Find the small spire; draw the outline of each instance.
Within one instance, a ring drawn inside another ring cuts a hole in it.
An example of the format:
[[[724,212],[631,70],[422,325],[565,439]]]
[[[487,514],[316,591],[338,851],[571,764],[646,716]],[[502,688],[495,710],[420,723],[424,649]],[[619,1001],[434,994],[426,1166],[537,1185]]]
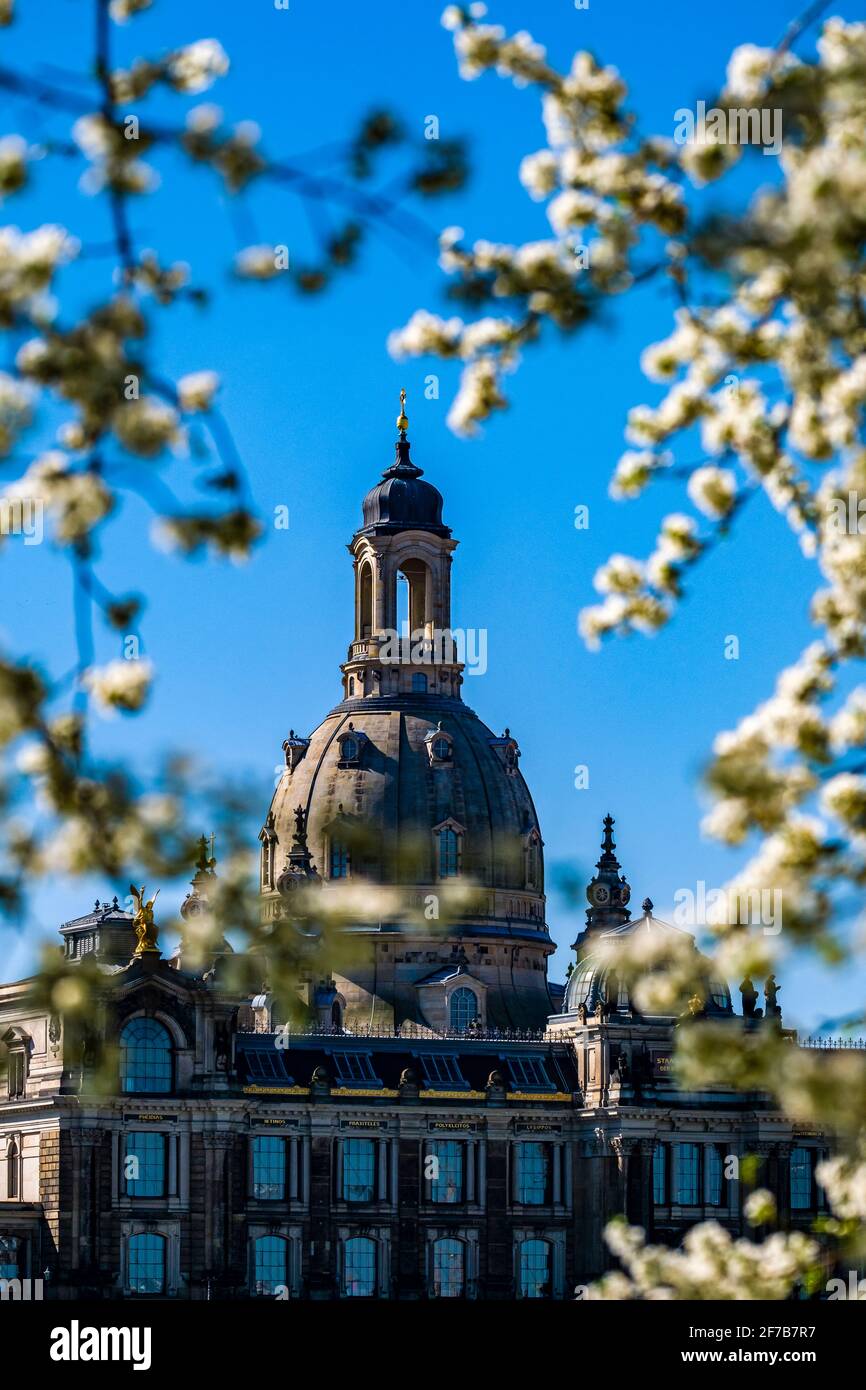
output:
[[[603,822],[604,830],[603,839],[601,847],[606,855],[613,855],[616,847],[613,837],[613,832],[614,818],[607,814],[604,818]]]
[[[396,421],[396,425],[401,434],[401,439],[405,439],[409,422],[405,412],[406,390],[401,388],[400,397],[401,409]]]
[[[652,914],[654,905],[651,899],[648,897],[643,900],[642,909],[646,917],[650,917]]]

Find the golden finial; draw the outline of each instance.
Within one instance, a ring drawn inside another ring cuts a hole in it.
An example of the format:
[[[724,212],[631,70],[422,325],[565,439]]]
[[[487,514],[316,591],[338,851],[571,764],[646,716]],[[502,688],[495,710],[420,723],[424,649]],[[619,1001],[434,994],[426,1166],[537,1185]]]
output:
[[[406,390],[401,388],[400,395],[401,409],[400,414],[397,418],[396,423],[398,430],[405,435],[409,423],[405,412]]]

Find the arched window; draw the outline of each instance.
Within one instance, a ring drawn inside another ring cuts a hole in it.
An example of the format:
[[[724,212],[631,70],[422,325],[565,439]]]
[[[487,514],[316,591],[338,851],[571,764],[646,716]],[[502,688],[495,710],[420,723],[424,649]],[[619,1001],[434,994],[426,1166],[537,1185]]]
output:
[[[374,1298],[376,1291],[377,1259],[376,1241],[368,1237],[355,1237],[346,1240],[344,1244],[343,1277],[343,1296]]]
[[[254,1292],[260,1296],[274,1296],[279,1288],[287,1288],[288,1256],[287,1241],[283,1237],[271,1235],[258,1238],[254,1246]]]
[[[170,1035],[165,1027],[154,1018],[139,1017],[129,1021],[122,1030],[120,1037],[121,1059],[120,1067],[121,1088],[124,1093],[144,1093],[167,1094],[172,1090],[172,1047]]]
[[[451,1030],[455,1032],[465,1032],[471,1024],[477,1020],[478,1014],[478,1006],[475,994],[469,989],[461,986],[452,993],[449,1003],[449,1016]]]
[[[7,1175],[7,1199],[18,1200],[20,1196],[19,1187],[19,1149],[16,1141],[13,1137],[9,1142],[6,1159]]]
[[[522,1298],[544,1298],[550,1296],[551,1270],[551,1254],[549,1241],[531,1239],[521,1242],[519,1253],[519,1293]]]
[[[428,687],[428,683],[427,674],[416,672],[412,674],[412,693],[427,693]]]
[[[354,676],[350,676],[348,683],[348,692],[349,696],[353,696],[355,693],[355,680]]]
[[[438,736],[433,742],[432,749],[434,759],[441,762],[449,761],[451,757],[451,745],[449,740],[442,736]]]
[[[157,1295],[164,1293],[166,1278],[166,1237],[155,1233],[147,1232],[131,1236],[128,1243],[128,1285],[131,1292],[136,1294]]]
[[[533,834],[528,843],[526,857],[526,883],[528,888],[537,889],[541,888],[540,861],[540,853],[538,839]]]
[[[433,1297],[462,1297],[465,1286],[465,1268],[464,1243],[458,1239],[440,1238],[433,1243]]]
[[[359,584],[359,630],[358,634],[361,639],[369,637],[372,632],[372,570],[369,563],[364,563],[361,568]]]
[[[340,841],[332,840],[330,846],[330,879],[347,878],[350,872],[350,857],[348,847]]]
[[[446,826],[438,832],[439,850],[439,863],[438,868],[439,878],[442,879],[459,875],[460,869],[460,847],[458,834],[452,827]]]
[[[331,1022],[332,1028],[338,1031],[342,1031],[342,1009],[338,1000],[333,1002],[331,1012]]]

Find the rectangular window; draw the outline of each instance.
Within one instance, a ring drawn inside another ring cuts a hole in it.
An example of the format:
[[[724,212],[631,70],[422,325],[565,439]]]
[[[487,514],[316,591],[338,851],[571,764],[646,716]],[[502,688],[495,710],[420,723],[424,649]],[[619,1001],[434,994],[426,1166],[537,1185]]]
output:
[[[668,1204],[668,1162],[669,1150],[666,1144],[659,1142],[655,1146],[653,1158],[653,1196],[654,1204],[664,1206]]]
[[[0,1279],[15,1279],[19,1277],[20,1271],[20,1257],[21,1243],[18,1237],[11,1236],[0,1236]]]
[[[725,1184],[723,1168],[723,1154],[717,1145],[712,1144],[705,1147],[705,1170],[706,1192],[705,1199],[708,1206],[721,1206],[725,1204]]]
[[[439,878],[445,878],[458,875],[459,869],[459,845],[457,833],[452,828],[445,828],[439,832]]]
[[[512,1079],[517,1088],[529,1087],[536,1089],[553,1089],[553,1085],[547,1072],[543,1058],[529,1055],[509,1056],[507,1060]]]
[[[456,1204],[464,1201],[465,1166],[464,1160],[465,1146],[462,1141],[441,1140],[430,1142],[425,1157],[425,1176],[429,1175],[429,1201],[439,1204]]]
[[[24,1051],[19,1050],[10,1053],[8,1057],[8,1094],[10,1098],[19,1098],[25,1096],[26,1084],[26,1061]]]
[[[811,1210],[814,1204],[813,1185],[813,1155],[810,1149],[802,1147],[796,1147],[792,1150],[790,1164],[790,1205],[792,1210]]]
[[[256,1200],[273,1201],[284,1201],[286,1190],[286,1144],[284,1139],[274,1136],[255,1136],[252,1141],[252,1159],[253,1163],[252,1186],[252,1195]]]
[[[160,1198],[166,1195],[166,1157],[167,1135],[149,1130],[130,1132],[125,1138],[123,1176],[127,1195],[136,1198]]]
[[[682,1143],[675,1145],[674,1202],[680,1205],[698,1205],[700,1201],[700,1150],[698,1144]]]
[[[337,1078],[342,1085],[360,1084],[380,1086],[381,1082],[373,1070],[371,1059],[369,1055],[349,1052],[334,1052],[333,1057]]]
[[[334,879],[348,877],[350,868],[348,848],[343,843],[332,840],[330,850],[330,877]]]
[[[342,1140],[342,1199],[348,1202],[370,1202],[375,1199],[376,1189],[376,1144],[373,1139],[358,1139]]]
[[[422,1054],[420,1058],[426,1082],[431,1086],[438,1087],[451,1087],[463,1089],[468,1089],[468,1084],[460,1072],[457,1056],[434,1054]]]
[[[254,1246],[254,1291],[258,1296],[273,1297],[279,1289],[287,1287],[288,1247],[286,1239],[275,1234],[257,1239]]]
[[[545,1205],[551,1201],[551,1153],[549,1145],[539,1142],[522,1142],[515,1145],[515,1159],[517,1166],[516,1201],[523,1205]]]

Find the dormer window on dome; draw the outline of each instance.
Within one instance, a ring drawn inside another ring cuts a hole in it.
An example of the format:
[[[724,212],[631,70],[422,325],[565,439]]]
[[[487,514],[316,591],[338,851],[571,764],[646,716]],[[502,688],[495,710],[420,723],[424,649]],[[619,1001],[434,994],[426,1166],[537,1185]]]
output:
[[[425,742],[431,766],[449,766],[453,761],[453,740],[450,734],[442,730],[440,723],[436,729],[427,734]]]
[[[497,753],[503,761],[507,775],[515,776],[518,772],[518,765],[521,754],[518,743],[510,734],[510,730],[506,728],[502,736],[490,740],[490,746],[495,749]]]
[[[287,767],[291,773],[304,757],[308,749],[310,740],[296,735],[292,728],[287,739],[283,742],[282,746]]]
[[[339,750],[338,766],[342,768],[360,767],[365,744],[369,741],[363,732],[355,730],[353,723],[349,723],[345,731],[337,735]]]

